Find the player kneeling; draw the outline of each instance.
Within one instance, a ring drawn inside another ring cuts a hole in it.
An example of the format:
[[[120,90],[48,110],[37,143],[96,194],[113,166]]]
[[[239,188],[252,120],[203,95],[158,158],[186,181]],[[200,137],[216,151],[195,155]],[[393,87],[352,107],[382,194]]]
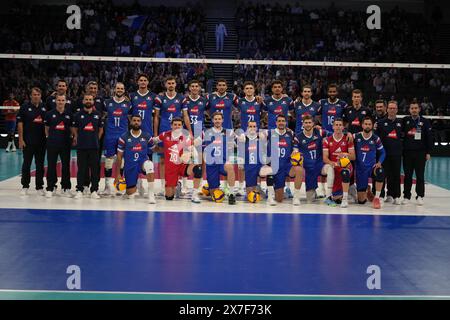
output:
[[[269,131],[267,138],[268,150],[267,156],[270,161],[270,165],[265,165],[261,168],[260,173],[261,176],[266,176],[266,181],[268,188],[268,201],[270,205],[276,205],[276,201],[280,203],[284,200],[284,190],[286,178],[294,178],[294,189],[293,205],[300,205],[300,191],[302,179],[303,169],[298,160],[298,165],[292,165],[291,161],[291,157],[295,159],[294,154],[293,146],[297,144],[296,139],[291,131],[286,129],[286,117],[283,115],[278,115],[276,119],[276,129]]]
[[[370,176],[375,184],[376,192],[373,201],[373,208],[377,209],[381,208],[380,194],[385,177],[384,171],[382,165],[386,154],[382,144],[381,139],[372,132],[373,128],[373,120],[369,117],[365,117],[362,124],[363,131],[355,134],[354,141],[356,152],[356,180],[358,196],[358,203],[363,204],[367,202],[369,189],[368,188],[368,181]]]
[[[353,143],[353,139],[349,139],[343,132],[344,126],[342,118],[336,118],[333,123],[333,134],[323,140],[323,161],[325,164],[321,173],[327,175],[327,186],[325,203],[330,206],[335,206],[341,201],[341,208],[346,208],[348,205],[348,193],[350,180],[353,170],[350,160],[355,160],[355,152]]]
[[[126,184],[126,192],[125,196],[129,198],[133,198],[138,188],[141,196],[144,195],[145,189],[141,182],[139,182],[139,188],[137,187],[140,173],[146,175],[148,186],[148,199],[149,203],[154,204],[156,203],[154,192],[154,166],[148,155],[150,153],[151,140],[152,138],[146,133],[142,132],[141,127],[142,120],[139,114],[131,117],[131,130],[119,138],[117,151],[116,170],[117,173],[115,181],[115,186],[122,179],[120,171],[120,167],[122,163],[122,158],[124,161],[124,176]]]
[[[167,131],[152,139],[154,144],[162,143],[163,145],[165,161],[165,196],[166,200],[172,200],[176,197],[179,197],[181,193],[181,184],[179,181],[179,177],[188,177],[192,176],[194,179],[194,190],[199,190],[200,180],[202,177],[202,166],[200,165],[190,164],[194,149],[189,134],[183,135],[183,122],[181,118],[173,118],[171,122],[171,131]],[[198,193],[194,191],[192,194],[191,201],[195,203],[200,203]]]

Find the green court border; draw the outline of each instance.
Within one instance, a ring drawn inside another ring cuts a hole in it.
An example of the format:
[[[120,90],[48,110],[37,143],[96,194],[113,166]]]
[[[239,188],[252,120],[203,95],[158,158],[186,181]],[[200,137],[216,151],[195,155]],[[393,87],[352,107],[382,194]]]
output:
[[[181,293],[135,292],[115,292],[93,291],[63,291],[29,290],[4,290],[0,289],[0,300],[450,300],[450,296],[416,295],[319,295],[281,295],[259,294],[233,294]]]

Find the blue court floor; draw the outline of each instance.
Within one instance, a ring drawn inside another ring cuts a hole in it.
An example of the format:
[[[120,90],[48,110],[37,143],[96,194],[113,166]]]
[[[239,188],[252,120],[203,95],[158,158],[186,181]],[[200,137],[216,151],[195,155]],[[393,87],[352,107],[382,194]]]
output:
[[[0,299],[220,299],[238,298],[243,299],[417,298],[437,297],[450,298],[450,194],[445,179],[439,180],[442,175],[449,170],[448,159],[434,159],[427,168],[428,174],[436,175],[436,179],[428,179],[426,205],[420,208],[414,205],[402,206],[385,205],[381,211],[375,211],[368,206],[351,205],[348,209],[329,208],[322,204],[304,205],[294,209],[289,203],[270,208],[264,204],[252,205],[240,202],[234,207],[204,201],[199,207],[185,200],[178,200],[169,204],[160,198],[157,205],[148,205],[143,198],[130,201],[119,199],[79,200],[56,197],[49,200],[34,194],[24,197],[17,195],[20,189],[17,163],[13,159],[21,156],[0,154],[0,173],[4,179],[0,183]],[[67,268],[74,265],[80,268],[80,290],[69,290]],[[367,284],[371,273],[367,271],[370,266],[379,267],[380,289],[369,289]]]

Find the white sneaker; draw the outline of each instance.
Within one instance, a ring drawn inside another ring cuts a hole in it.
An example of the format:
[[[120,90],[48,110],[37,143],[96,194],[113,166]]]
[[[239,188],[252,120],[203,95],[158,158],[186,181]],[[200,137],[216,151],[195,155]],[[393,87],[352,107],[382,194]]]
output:
[[[22,188],[20,195],[23,196],[24,196],[28,195],[29,189],[30,188]]]
[[[156,204],[155,196],[153,192],[149,192],[148,199],[149,204]]]
[[[48,198],[52,198],[53,194],[53,192],[51,191],[46,191],[45,193],[45,197]]]
[[[38,190],[37,191],[38,196],[39,195],[46,196],[46,191],[44,189],[40,189]]]
[[[393,203],[395,205],[401,205],[402,203],[401,204],[401,199],[399,198],[394,198]]]
[[[349,187],[349,196],[351,196],[356,202],[357,200],[357,190],[355,184],[354,184]]]
[[[383,201],[386,203],[394,203],[394,198],[391,196],[387,196],[385,200]]]
[[[274,206],[276,205],[276,202],[274,198],[270,197],[269,196],[268,201],[269,205]]]
[[[346,199],[342,199],[342,201],[340,207],[343,208],[347,208],[348,206],[348,200]]]
[[[140,196],[143,197],[145,194],[145,188],[142,180],[139,180],[138,183],[138,191]]]
[[[62,190],[61,195],[62,197],[66,197],[70,198],[74,196],[73,195],[71,191],[72,190],[67,189],[63,189],[65,190]]]
[[[96,191],[95,191],[91,193],[90,196],[91,199],[100,199],[100,197]]]
[[[245,196],[245,191],[243,187],[239,187],[241,188],[236,188],[235,191],[236,196]]]
[[[8,146],[5,150],[8,154],[10,151],[10,145],[8,145]]]
[[[83,197],[83,192],[79,191],[77,191],[74,197],[74,199],[82,199]]]
[[[326,194],[326,192],[324,188],[320,185],[319,186],[316,193],[316,197],[319,198],[325,198]]]
[[[194,192],[192,195],[191,202],[196,203],[200,203],[201,201],[198,195]]]
[[[130,194],[126,194],[125,192],[124,196],[125,198],[131,200],[135,199],[136,193]]]
[[[299,206],[301,203],[299,198],[295,198],[295,196],[292,201],[292,204],[295,206]]]
[[[15,144],[13,143],[12,145],[11,152],[16,152],[17,150]]]
[[[83,191],[83,195],[88,196],[90,195],[90,192],[89,187],[85,187]]]
[[[410,203],[410,199],[402,198],[401,203],[403,205],[408,205]]]
[[[416,200],[416,204],[419,206],[423,206],[424,205],[424,201],[423,197],[418,197]]]

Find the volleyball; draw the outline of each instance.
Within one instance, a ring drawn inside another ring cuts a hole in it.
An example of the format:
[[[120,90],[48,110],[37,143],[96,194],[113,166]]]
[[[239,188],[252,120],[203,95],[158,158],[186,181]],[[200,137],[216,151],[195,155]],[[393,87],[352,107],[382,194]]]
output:
[[[347,168],[350,164],[350,161],[348,157],[343,157],[338,160],[339,166],[343,168]]]
[[[206,185],[203,185],[202,190],[201,189],[202,194],[206,196],[210,196],[210,193],[208,184],[204,184]]]
[[[260,201],[261,200],[261,196],[259,192],[254,191],[250,191],[247,196],[247,200],[251,203],[255,203]]]
[[[212,194],[211,196],[213,201],[217,203],[221,203],[225,199],[225,195],[223,191],[219,189],[215,189]]]
[[[117,183],[114,184],[114,186],[116,189],[116,190],[121,192],[126,190],[126,183],[124,178],[120,178]]]
[[[303,157],[301,153],[300,152],[296,152],[291,155],[291,164],[294,166],[302,166],[303,164]]]

